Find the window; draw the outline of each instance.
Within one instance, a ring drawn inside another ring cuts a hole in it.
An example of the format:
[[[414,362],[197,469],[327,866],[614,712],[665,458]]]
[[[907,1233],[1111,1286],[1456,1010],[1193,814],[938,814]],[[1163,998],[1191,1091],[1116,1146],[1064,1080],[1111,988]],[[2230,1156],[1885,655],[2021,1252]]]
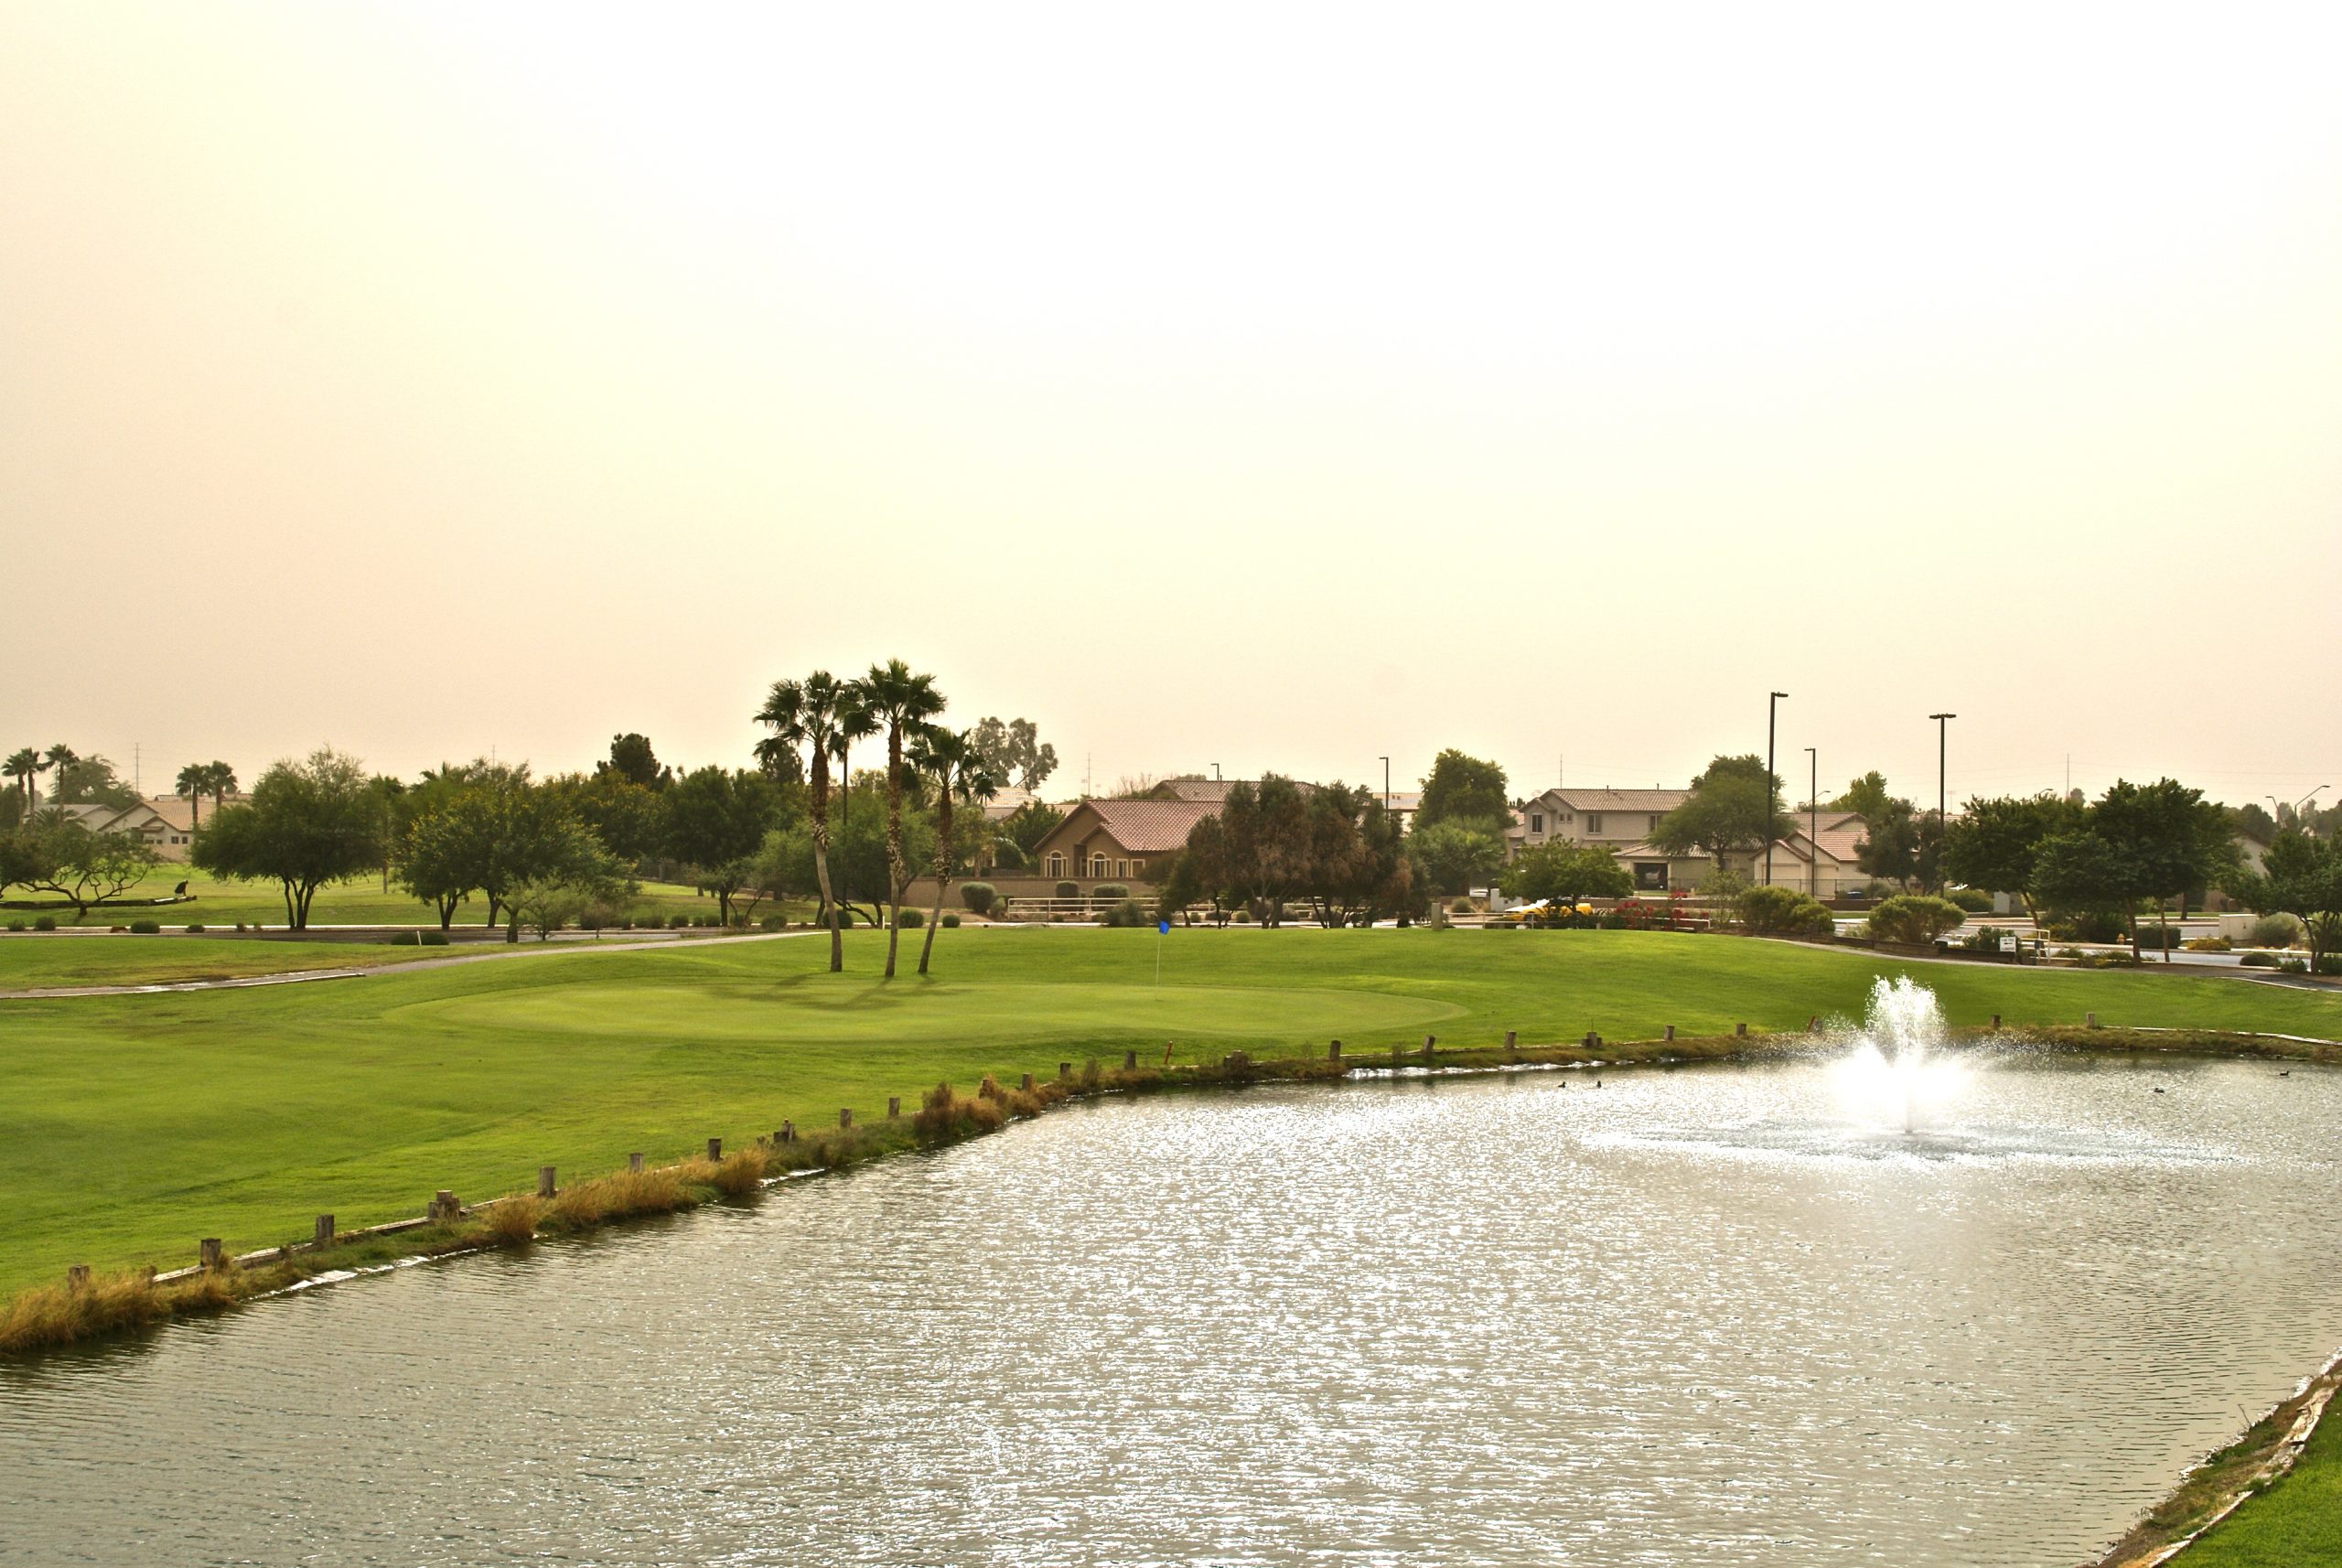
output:
[[[1586,820],[1586,832],[1590,835],[1599,835],[1603,831],[1600,813],[1588,813]]]
[[[1531,813],[1529,825],[1531,832],[1542,834],[1544,831],[1544,819],[1542,813]]]
[[[1125,860],[1117,860],[1115,864],[1116,867],[1115,875],[1119,878],[1126,878],[1129,875],[1129,863]]]
[[[1659,830],[1661,818],[1660,814],[1653,814],[1649,819],[1649,825],[1647,832],[1655,834]]]
[[[1101,854],[1093,854],[1090,860],[1090,875],[1093,877],[1102,878],[1107,875],[1107,858]]]
[[[1066,874],[1066,858],[1062,853],[1052,852],[1047,858],[1047,875],[1053,878],[1062,878]]]

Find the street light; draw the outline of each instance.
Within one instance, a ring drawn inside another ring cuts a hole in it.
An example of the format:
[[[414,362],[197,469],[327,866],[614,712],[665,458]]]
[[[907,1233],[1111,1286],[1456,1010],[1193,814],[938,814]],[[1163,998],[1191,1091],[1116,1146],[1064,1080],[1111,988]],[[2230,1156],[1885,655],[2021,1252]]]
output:
[[[1385,779],[1383,796],[1383,803],[1387,813],[1391,807],[1391,794],[1390,769],[1391,758],[1387,756],[1382,756],[1378,759],[1382,763]]]
[[[1951,713],[1939,713],[1928,715],[1939,725],[1939,754],[1938,869],[1936,882],[1939,891],[1942,884],[1941,865],[1944,839],[1948,824],[1947,798],[1948,722],[1959,715]]]
[[[2321,784],[2294,804],[2297,825],[2304,821],[2304,809],[2315,795],[2331,786],[2325,784]],[[2301,831],[2315,837],[2308,827],[2302,827]]]
[[[1767,789],[1767,820],[1765,828],[1764,884],[1771,886],[1773,841],[1775,837],[1770,814],[1776,785],[1774,768],[1776,721],[1775,715],[1778,701],[1787,698],[1789,693],[1775,691],[1768,694],[1768,736],[1766,763]]]
[[[1818,755],[1816,746],[1807,746],[1810,762],[1809,812],[1810,867],[1809,883],[1809,897],[1818,900]]]

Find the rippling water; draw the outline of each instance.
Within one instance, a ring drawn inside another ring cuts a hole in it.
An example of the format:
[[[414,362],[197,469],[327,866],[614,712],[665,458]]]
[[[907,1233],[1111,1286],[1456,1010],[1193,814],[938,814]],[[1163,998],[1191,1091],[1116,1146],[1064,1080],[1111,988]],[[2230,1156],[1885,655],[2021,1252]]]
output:
[[[2342,1075],[2250,1065],[2039,1067],[2009,1061],[1976,1076],[1952,1123],[1905,1142],[1838,1125],[1824,1072],[1799,1067],[1443,1079],[1095,1104],[935,1155],[786,1186],[762,1202],[510,1256],[478,1256],[276,1301],[124,1346],[0,1370],[0,1562],[32,1563],[1686,1564],[2065,1565],[2087,1555],[2342,1341],[2342,1283],[2329,1265]]]

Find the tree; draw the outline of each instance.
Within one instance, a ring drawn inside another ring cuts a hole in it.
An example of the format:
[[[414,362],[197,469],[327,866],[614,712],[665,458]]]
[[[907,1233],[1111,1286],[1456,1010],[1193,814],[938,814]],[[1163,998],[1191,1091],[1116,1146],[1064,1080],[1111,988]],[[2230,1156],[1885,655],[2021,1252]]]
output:
[[[1440,822],[1463,822],[1495,831],[1500,840],[1510,817],[1505,770],[1496,762],[1476,758],[1450,747],[1438,753],[1428,776],[1422,780],[1423,791],[1414,823],[1417,830]]]
[[[997,824],[993,834],[991,849],[1000,864],[1014,867],[1031,868],[1038,844],[1064,820],[1065,812],[1033,799],[1017,807]]]
[[[1718,757],[1693,780],[1688,798],[1663,817],[1650,837],[1653,844],[1671,855],[1708,854],[1722,871],[1732,854],[1761,851],[1766,843],[1796,832],[1794,820],[1782,806],[1778,778],[1768,774],[1763,759],[1755,756]]]
[[[2018,896],[2036,922],[2041,918],[2035,893],[2035,874],[2041,847],[2049,838],[2076,830],[2083,822],[2083,813],[2055,794],[2047,792],[2024,798],[1970,799],[1961,816],[1945,828],[1943,867],[1950,879],[1968,886]]]
[[[826,859],[833,910],[841,920],[857,916],[874,928],[883,923],[889,877],[886,853],[883,777],[867,772],[856,779],[850,793],[858,799],[854,810],[844,810],[846,790],[833,798],[840,808],[831,831]],[[813,857],[810,818],[768,837],[757,858],[753,886],[775,892],[813,892],[820,881]],[[905,854],[916,864],[929,864],[934,852],[932,818],[922,804],[907,801],[901,830]]]
[[[1828,810],[1859,813],[1867,822],[1875,822],[1883,813],[1892,799],[1884,775],[1874,769],[1851,781],[1846,790],[1826,805]]]
[[[216,875],[246,880],[278,880],[285,895],[288,926],[306,929],[312,898],[318,886],[368,871],[381,864],[382,819],[365,768],[354,758],[323,747],[303,762],[279,761],[264,773],[247,801],[216,810],[211,826],[195,838],[189,859],[199,868]]]
[[[2271,843],[2279,829],[2275,818],[2257,802],[2249,802],[2242,807],[2229,808],[2231,824],[2236,832],[2263,845]]]
[[[226,803],[226,797],[238,789],[238,779],[233,769],[226,761],[216,760],[206,766],[207,787],[214,800],[215,812]]]
[[[773,729],[768,740],[774,750],[803,748],[808,762],[808,837],[822,911],[831,931],[830,971],[837,973],[843,967],[842,918],[829,868],[831,779],[830,762],[833,756],[843,762],[849,741],[872,733],[873,726],[853,682],[840,682],[827,671],[817,671],[803,680],[776,682],[755,719]],[[765,757],[765,743],[759,743],[759,758]]]
[[[962,847],[955,817],[958,804],[979,805],[998,792],[1004,781],[974,743],[972,733],[923,725],[915,737],[910,755],[913,765],[932,788],[936,825],[931,867],[936,885],[933,905],[927,921],[918,967],[919,974],[928,973],[949,883],[956,874]]]
[[[1330,928],[1371,923],[1381,908],[1396,910],[1407,903],[1414,870],[1404,851],[1398,818],[1385,811],[1379,793],[1363,786],[1351,789],[1338,782],[1310,792],[1305,800],[1308,858],[1303,879],[1305,891],[1316,904],[1320,923]]]
[[[649,738],[641,734],[629,732],[612,736],[608,759],[596,763],[596,777],[612,777],[619,781],[649,789],[662,789],[674,781],[674,769],[660,764]]]
[[[1933,811],[1922,813],[1908,800],[1890,798],[1876,817],[1867,819],[1864,836],[1856,845],[1856,864],[1864,873],[1875,878],[1892,880],[1907,889],[1915,883],[1925,888],[1939,888],[1942,827]]]
[[[404,803],[405,821],[394,846],[393,871],[406,892],[435,906],[442,930],[450,927],[454,911],[474,891],[486,852],[472,837],[483,823],[479,813],[454,810],[462,784],[452,779],[432,778],[409,794]]]
[[[175,779],[174,795],[190,801],[192,811],[192,827],[199,831],[201,824],[200,800],[208,789],[208,771],[202,764],[190,764],[182,767]]]
[[[608,904],[631,896],[636,887],[622,865],[580,820],[564,811],[552,818],[535,847],[534,862],[505,886],[502,896],[511,921],[509,934],[514,940],[524,923],[537,930],[541,941],[597,904]]]
[[[0,765],[0,771],[16,783],[23,803],[22,818],[28,821],[39,805],[36,778],[47,768],[38,751],[31,747],[19,747]]]
[[[547,781],[612,853],[630,868],[659,854],[668,842],[672,768],[661,770],[669,782],[654,787],[633,782],[618,770],[598,768],[593,775],[568,774]]]
[[[2165,962],[2171,962],[2166,901],[2207,888],[2229,875],[2237,862],[2233,835],[2225,809],[2203,798],[2202,791],[2166,778],[2146,786],[2118,780],[2088,811],[2092,830],[2120,847],[2133,870],[2134,895],[2154,899]],[[2132,929],[2136,950],[2136,922]]]
[[[2256,873],[2239,864],[2228,873],[2225,885],[2230,895],[2258,914],[2291,914],[2304,924],[2309,949],[2311,972],[2315,974],[2342,935],[2342,844],[2331,838],[2318,840],[2290,827],[2274,835],[2264,856],[2261,870]]]
[[[1575,844],[1563,840],[1552,840],[1523,851],[1506,870],[1498,886],[1507,896],[1529,902],[1546,900],[1554,905],[1572,906],[1589,898],[1620,898],[1632,891],[1632,877],[1607,851],[1595,844]]]
[[[1258,784],[1240,783],[1230,789],[1219,813],[1225,886],[1236,901],[1253,904],[1264,927],[1281,925],[1284,901],[1305,891],[1309,862],[1308,807],[1301,789],[1292,779],[1267,773]]]
[[[1036,792],[1058,766],[1058,757],[1053,746],[1038,741],[1037,725],[1022,717],[1005,723],[995,717],[984,717],[968,734],[992,776],[1014,782],[1027,792]]]
[[[94,803],[120,809],[137,804],[136,793],[120,779],[113,764],[101,756],[80,757],[61,746],[52,748],[51,756],[63,752],[63,760],[52,765],[55,777],[48,795],[51,805]]]
[[[56,893],[75,907],[77,923],[93,908],[134,887],[157,861],[156,853],[137,833],[95,832],[53,809],[41,814],[22,835],[25,843],[15,857],[17,879],[35,891]]]
[[[1407,834],[1410,851],[1422,868],[1430,892],[1444,896],[1467,892],[1472,886],[1484,884],[1504,863],[1504,840],[1484,823],[1454,820],[1422,825],[1419,812],[1417,825]]]
[[[694,770],[672,786],[666,798],[669,854],[693,867],[695,879],[719,898],[719,920],[729,926],[732,897],[750,882],[754,858],[768,832],[780,824],[780,789],[762,772],[743,769],[728,771],[713,766]]]
[[[910,877],[903,852],[901,830],[907,740],[942,711],[946,703],[930,675],[914,673],[902,660],[897,659],[873,666],[861,682],[866,712],[886,730],[887,861],[889,873],[887,944],[884,973],[888,980],[895,977],[899,937],[901,897]]]
[[[2083,826],[2044,839],[2036,851],[2032,904],[2046,912],[2067,915],[2094,914],[2122,919],[2130,932],[2136,954],[2135,917],[2140,881],[2138,871],[2123,850],[2098,832],[2085,821]]]

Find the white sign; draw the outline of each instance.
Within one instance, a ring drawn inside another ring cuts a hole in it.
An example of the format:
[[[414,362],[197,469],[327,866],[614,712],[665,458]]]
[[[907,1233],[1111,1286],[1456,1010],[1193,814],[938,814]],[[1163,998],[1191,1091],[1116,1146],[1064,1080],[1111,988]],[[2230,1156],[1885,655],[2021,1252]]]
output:
[[[2014,954],[2019,950],[2019,940],[2015,935],[2004,934],[2000,939],[1999,946],[2001,952]]]

